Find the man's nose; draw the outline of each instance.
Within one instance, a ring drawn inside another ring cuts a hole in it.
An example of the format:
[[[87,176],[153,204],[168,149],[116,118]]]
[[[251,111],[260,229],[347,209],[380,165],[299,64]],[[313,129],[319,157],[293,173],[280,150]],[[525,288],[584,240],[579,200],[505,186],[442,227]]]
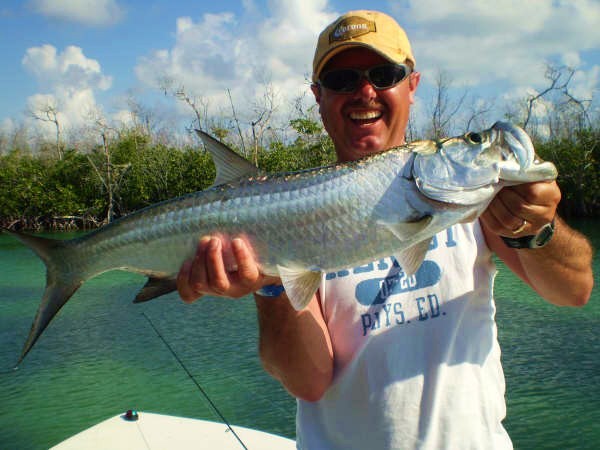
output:
[[[372,98],[376,96],[376,90],[366,77],[362,77],[359,82],[358,86],[354,95],[357,97]]]

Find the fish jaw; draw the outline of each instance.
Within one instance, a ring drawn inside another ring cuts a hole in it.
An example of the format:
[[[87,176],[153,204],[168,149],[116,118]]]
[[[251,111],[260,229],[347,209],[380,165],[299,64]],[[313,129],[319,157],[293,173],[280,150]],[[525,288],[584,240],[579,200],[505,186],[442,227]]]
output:
[[[556,179],[558,175],[557,169],[553,163],[544,161],[535,160],[532,165],[525,170],[520,166],[509,161],[498,163],[499,173],[499,178],[503,181],[505,185],[512,185],[532,182],[547,181],[551,181]]]
[[[493,137],[495,142],[505,142],[507,150],[511,153],[506,156],[508,159],[510,154],[514,155],[521,170],[526,170],[531,167],[535,160],[535,150],[531,139],[523,129],[511,123],[507,122],[498,121],[491,127],[491,131],[494,131],[498,134]]]
[[[498,178],[507,185],[541,181],[548,181],[556,179],[558,175],[557,169],[552,163],[541,160],[536,154],[531,140],[524,130],[513,124],[505,122],[496,122],[491,128],[499,134],[495,139],[506,144],[500,147],[504,150],[504,160],[498,163]]]

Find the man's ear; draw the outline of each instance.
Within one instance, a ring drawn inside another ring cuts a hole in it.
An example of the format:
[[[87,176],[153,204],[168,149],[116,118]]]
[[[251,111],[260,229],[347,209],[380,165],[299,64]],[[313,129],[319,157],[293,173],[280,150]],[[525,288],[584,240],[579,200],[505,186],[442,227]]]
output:
[[[415,100],[416,91],[419,83],[420,81],[420,72],[414,72],[409,75],[409,95],[410,103],[413,104]]]
[[[317,103],[320,104],[321,94],[321,86],[315,83],[311,84],[311,89]]]

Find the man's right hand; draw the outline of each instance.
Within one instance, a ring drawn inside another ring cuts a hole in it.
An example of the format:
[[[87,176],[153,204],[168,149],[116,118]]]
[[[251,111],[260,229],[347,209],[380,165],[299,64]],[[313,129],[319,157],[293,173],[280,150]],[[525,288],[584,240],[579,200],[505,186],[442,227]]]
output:
[[[249,294],[268,284],[281,283],[277,277],[263,275],[250,246],[242,237],[231,238],[221,235],[203,236],[199,242],[195,256],[191,259],[184,262],[177,276],[177,289],[182,300],[187,303],[193,302],[203,295],[212,295],[226,297],[239,298]]]

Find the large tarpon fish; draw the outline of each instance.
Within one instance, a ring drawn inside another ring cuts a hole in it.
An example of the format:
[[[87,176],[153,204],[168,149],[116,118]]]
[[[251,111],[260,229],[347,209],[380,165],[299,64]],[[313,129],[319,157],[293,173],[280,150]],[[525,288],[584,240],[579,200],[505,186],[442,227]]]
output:
[[[216,233],[244,236],[253,248],[263,273],[280,277],[291,302],[296,309],[304,308],[317,290],[323,273],[361,265],[392,254],[407,274],[415,273],[423,259],[431,238],[437,233],[456,223],[474,220],[503,186],[557,178],[556,166],[536,158],[531,141],[523,130],[511,124],[499,122],[487,130],[438,141],[422,141],[395,148],[354,161],[296,172],[261,176],[253,165],[208,135],[200,133],[217,166],[217,180],[212,188],[144,208],[82,237],[70,240],[53,240],[5,230],[32,248],[47,266],[47,285],[20,359],[24,357],[59,310],[85,281],[104,272],[119,269],[144,274],[150,278],[135,300],[144,301],[175,290],[174,278],[183,262],[194,255],[199,237]]]

